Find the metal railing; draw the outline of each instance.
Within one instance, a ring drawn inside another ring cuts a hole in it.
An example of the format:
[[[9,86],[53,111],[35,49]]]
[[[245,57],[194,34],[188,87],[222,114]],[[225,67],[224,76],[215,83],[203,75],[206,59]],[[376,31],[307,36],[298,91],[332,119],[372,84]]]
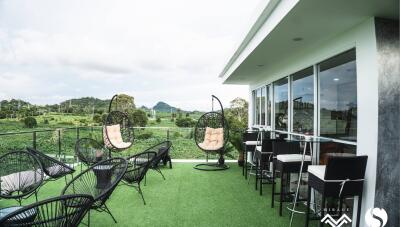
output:
[[[31,147],[35,149],[41,149],[48,153],[54,154],[60,158],[67,155],[74,155],[74,145],[76,141],[81,138],[86,137],[97,139],[98,141],[102,141],[102,126],[80,126],[78,127],[67,127],[52,129],[43,129],[26,131],[10,132],[6,132],[0,133],[0,154],[13,150],[19,150],[24,149],[27,147]],[[161,140],[171,140],[188,139],[192,139],[193,129],[191,128],[154,127],[134,127],[135,137],[142,138],[141,140],[150,140],[149,143],[161,142]],[[140,146],[140,140],[139,142],[138,150],[142,149],[149,144],[141,144],[144,146]]]

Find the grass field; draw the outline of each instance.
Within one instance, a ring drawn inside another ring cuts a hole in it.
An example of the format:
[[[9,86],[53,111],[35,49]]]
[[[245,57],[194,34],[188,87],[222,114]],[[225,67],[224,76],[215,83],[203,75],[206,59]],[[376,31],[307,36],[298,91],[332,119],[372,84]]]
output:
[[[163,226],[170,227],[181,226],[218,227],[223,226],[238,227],[242,226],[251,227],[255,226],[278,227],[289,227],[289,212],[284,208],[284,215],[279,218],[277,208],[271,208],[271,185],[264,186],[264,193],[261,197],[258,192],[254,190],[254,176],[249,185],[242,175],[241,168],[231,162],[231,168],[225,171],[209,172],[194,170],[192,164],[181,164],[173,164],[173,169],[161,168],[166,178],[165,182],[156,171],[149,171],[147,178],[147,185],[142,188],[147,205],[143,205],[140,195],[132,188],[125,186],[118,186],[107,203],[111,211],[119,223],[115,225],[111,218],[105,213],[92,212],[91,219],[91,226],[135,226],[142,227]],[[39,200],[59,195],[64,185],[64,179],[46,184],[39,192]],[[304,226],[304,215],[296,215],[293,227],[299,227]],[[0,200],[0,208],[17,204],[12,200]],[[33,197],[23,203],[28,204],[34,201]],[[317,222],[312,222],[311,226],[316,226]]]

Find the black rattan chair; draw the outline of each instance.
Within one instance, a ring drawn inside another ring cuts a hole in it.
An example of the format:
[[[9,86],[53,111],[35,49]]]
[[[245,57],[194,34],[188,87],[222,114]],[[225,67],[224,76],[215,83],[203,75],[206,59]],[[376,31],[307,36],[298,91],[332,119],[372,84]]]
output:
[[[311,218],[319,220],[325,218],[324,214],[326,210],[326,197],[339,199],[339,208],[337,209],[339,217],[342,217],[343,208],[342,210],[343,203],[343,199],[346,198],[357,196],[358,198],[356,225],[358,227],[360,226],[360,221],[363,189],[368,156],[356,156],[352,157],[329,157],[328,160],[327,165],[308,165],[308,171],[309,175],[307,205],[305,226],[308,227],[310,216],[311,192],[311,188],[317,191],[322,195],[321,204],[320,216]],[[330,215],[336,216],[328,209],[327,210]],[[321,227],[323,226],[323,222],[319,221]]]
[[[161,164],[165,166],[169,161],[169,168],[172,168],[171,158],[169,154],[172,145],[171,141],[164,141],[145,150],[145,152],[148,151],[152,151],[157,153],[157,154],[152,163],[150,166],[150,168],[160,173],[164,180],[165,180],[165,177],[161,171],[160,166]]]
[[[106,202],[118,184],[121,180],[127,169],[127,161],[122,158],[112,158],[97,163],[90,167],[70,181],[62,191],[61,195],[68,194],[86,194],[91,196],[94,198],[94,202],[91,206],[91,209],[101,212],[106,212],[111,216],[115,223],[118,223],[106,205]],[[90,210],[88,216],[88,225],[90,225]]]
[[[146,151],[148,152],[144,152],[137,154],[136,154],[128,158],[127,157],[128,164],[128,168],[124,176],[123,177],[123,181],[125,185],[133,187],[138,191],[142,198],[144,204],[146,204],[140,185],[142,180],[144,179],[147,172],[150,167],[153,163],[156,157],[157,157],[157,153],[152,151]]]
[[[3,217],[0,221],[0,226],[15,227],[42,227],[46,226],[61,227],[69,227],[78,226],[81,221],[89,209],[93,201],[92,197],[88,195],[66,195],[49,199],[26,206],[16,210]]]
[[[259,132],[257,131],[247,131],[242,134],[243,143],[244,149],[243,147],[243,152],[244,162],[243,166],[242,173],[245,177],[246,180],[248,178],[248,174],[247,176],[249,162],[251,166],[254,166],[254,163],[252,163],[252,158],[249,161],[248,159],[249,154],[251,154],[250,157],[254,157],[253,156],[256,149],[256,145],[259,144],[258,140]]]
[[[134,135],[133,125],[127,113],[126,114],[126,110],[133,107],[122,107],[122,105],[119,101],[119,95],[114,95],[110,101],[108,114],[103,125],[103,138],[105,146],[109,149],[114,152],[122,151],[129,148],[133,145]]]
[[[59,161],[35,149],[31,148],[27,148],[27,151],[32,154],[37,158],[41,165],[44,172],[49,178],[45,179],[45,181],[52,180],[56,180],[64,176],[66,184],[67,182],[67,175],[71,175],[72,176],[75,171],[74,169],[66,164]]]
[[[98,162],[107,159],[109,155],[109,151],[106,149],[99,143],[95,140],[88,138],[81,138],[76,142],[75,147],[75,153],[81,163],[82,163],[89,167]]]
[[[228,124],[224,116],[224,112],[223,107],[219,99],[213,95],[212,98],[212,103],[214,103],[214,99],[217,100],[220,105],[221,109],[221,113],[214,111],[212,106],[212,111],[204,114],[200,117],[196,125],[194,132],[195,143],[200,149],[206,153],[206,163],[197,164],[194,168],[199,170],[208,171],[226,170],[230,167],[225,164],[224,154],[226,145],[229,139],[229,129]],[[208,158],[209,154],[215,154],[219,155],[218,163],[208,163]]]
[[[8,153],[7,153],[0,157],[0,198],[9,199],[13,199],[17,200],[20,205],[22,200],[27,198],[34,194],[37,202],[37,190],[43,182],[44,175],[40,163],[35,156],[25,151],[13,151]]]

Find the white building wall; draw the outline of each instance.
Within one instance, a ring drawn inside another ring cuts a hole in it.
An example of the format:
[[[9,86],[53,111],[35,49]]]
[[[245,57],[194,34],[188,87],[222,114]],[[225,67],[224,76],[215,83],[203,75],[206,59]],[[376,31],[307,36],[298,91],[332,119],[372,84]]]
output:
[[[358,114],[357,131],[357,155],[368,155],[368,163],[366,173],[366,181],[364,187],[364,192],[362,209],[361,214],[361,226],[366,226],[364,222],[364,215],[367,209],[374,207],[376,172],[377,150],[378,120],[378,68],[374,18],[371,18],[343,33],[338,35],[330,40],[319,43],[316,43],[314,47],[298,53],[294,53],[290,58],[284,59],[274,66],[266,68],[263,73],[265,76],[263,80],[257,81],[250,85],[249,94],[249,111],[253,107],[251,96],[251,91],[256,88],[267,84],[305,68],[320,62],[333,56],[355,47],[356,51],[357,77]],[[251,123],[253,113],[249,112],[249,118]]]

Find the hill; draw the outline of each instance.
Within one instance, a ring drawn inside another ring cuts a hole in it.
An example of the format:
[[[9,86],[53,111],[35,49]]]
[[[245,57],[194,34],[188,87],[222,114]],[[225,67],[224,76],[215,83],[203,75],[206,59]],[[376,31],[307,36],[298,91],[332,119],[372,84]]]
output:
[[[91,97],[82,97],[84,98],[73,99],[67,100],[60,103],[61,107],[64,109],[71,109],[71,108],[76,112],[85,112],[89,113],[92,112],[93,108],[98,112],[104,112],[108,110],[108,108],[110,100],[102,100],[97,98]]]
[[[177,112],[177,110],[178,108],[171,106],[168,104],[164,102],[161,101],[159,102],[152,108],[158,112]]]
[[[25,107],[29,107],[33,105],[31,103],[22,100],[16,99],[11,99],[10,101],[6,100],[4,100],[0,101],[0,107],[1,109],[10,110],[18,110]]]

